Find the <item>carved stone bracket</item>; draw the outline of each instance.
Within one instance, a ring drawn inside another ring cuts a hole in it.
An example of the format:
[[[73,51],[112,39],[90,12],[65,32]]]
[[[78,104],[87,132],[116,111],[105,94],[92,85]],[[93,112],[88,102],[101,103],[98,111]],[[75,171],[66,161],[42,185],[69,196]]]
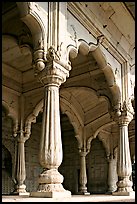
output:
[[[111,114],[111,115],[114,120],[115,121],[119,123],[120,122],[121,124],[123,120],[123,124],[124,122],[128,123],[133,119],[134,111],[132,104],[131,99],[127,99],[129,100],[125,100],[122,105],[121,103],[120,103],[115,106],[114,109],[114,110]]]
[[[68,63],[64,64],[64,62],[60,61],[60,57],[57,51],[52,46],[47,50],[46,59],[44,59],[44,51],[42,50],[38,50],[34,52],[34,61],[33,65],[36,78],[43,84],[54,83],[57,85],[58,84],[59,86],[63,83],[65,82],[66,78],[67,77],[69,76],[69,72],[71,69],[71,67]]]

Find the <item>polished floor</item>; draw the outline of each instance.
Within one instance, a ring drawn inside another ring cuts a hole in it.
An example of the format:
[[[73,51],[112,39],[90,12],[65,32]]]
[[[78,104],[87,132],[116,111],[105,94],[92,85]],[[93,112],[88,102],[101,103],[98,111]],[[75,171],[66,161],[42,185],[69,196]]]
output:
[[[133,195],[127,196],[122,196],[104,195],[105,194],[97,195],[72,195],[71,198],[40,198],[30,197],[8,196],[2,196],[2,202],[135,202],[135,193],[131,194]]]

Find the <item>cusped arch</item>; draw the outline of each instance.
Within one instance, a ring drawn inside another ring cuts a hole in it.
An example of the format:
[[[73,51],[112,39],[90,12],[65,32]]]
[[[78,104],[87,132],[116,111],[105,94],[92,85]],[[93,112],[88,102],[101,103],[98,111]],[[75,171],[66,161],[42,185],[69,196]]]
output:
[[[32,122],[30,123],[34,122],[35,124],[36,120],[37,115],[38,117],[39,111],[40,113],[43,109],[44,101],[42,98],[36,105],[33,111],[31,112],[33,113],[31,113],[27,116],[25,121],[27,122],[25,123]]]
[[[73,92],[78,90],[80,92],[84,92],[91,95],[89,96],[91,97],[96,97],[96,101],[97,99],[100,103],[106,101],[107,103],[108,112],[111,111],[112,107],[111,106],[111,102],[109,98],[105,95],[101,95],[96,92],[97,91],[91,88],[82,86],[80,87],[76,87],[70,86],[72,87],[66,87],[66,88],[61,90],[60,93],[60,95],[64,97],[67,93],[67,96],[69,92],[71,94],[71,91],[73,94]],[[82,115],[80,118],[80,111],[78,115],[80,122],[81,120],[81,124],[83,124],[82,119]],[[76,99],[74,98],[75,97],[71,95],[71,100],[72,98],[73,104]],[[82,109],[83,115],[84,113]]]
[[[16,111],[11,107],[10,106],[6,101],[2,100],[2,106],[5,108],[7,116],[11,118],[13,121],[13,133],[14,137],[16,137],[18,129],[18,117]]]
[[[116,122],[115,121],[111,121],[111,122],[104,124],[97,129],[94,133],[94,134],[89,137],[87,141],[87,149],[90,149],[91,141],[97,137],[101,130],[102,130],[107,127],[111,125],[114,125]]]
[[[82,136],[84,124],[82,122],[78,113],[71,103],[67,100],[61,96],[60,99],[61,112],[67,115],[70,121],[74,128],[75,132],[75,136],[78,141],[78,148],[81,148],[82,146]]]
[[[73,113],[76,111],[72,111],[72,106],[69,102],[64,99],[65,98],[60,97],[60,101],[61,109],[62,113],[65,113],[69,118],[75,130],[76,135],[74,136],[76,137],[78,141],[79,147],[80,148],[82,144],[81,137],[82,139],[82,132],[83,124],[80,122],[78,117],[76,116],[77,114]],[[32,113],[27,116],[25,122],[25,133],[27,138],[27,136],[29,137],[31,133],[31,123],[36,123],[36,117],[38,116],[39,112],[42,112],[43,110],[44,101],[43,99],[39,101],[35,107]]]
[[[44,100],[42,98],[36,105],[33,111],[31,112],[33,113],[31,113],[26,117],[25,122],[25,134],[26,138],[29,138],[31,133],[31,123],[36,123],[36,117],[38,116],[39,112],[43,111]]]
[[[84,122],[81,117],[80,112],[76,110],[76,109],[69,98],[63,97],[67,94],[68,96],[67,92],[74,92],[74,90],[80,89],[80,91],[84,91],[88,93],[93,94],[95,97],[96,95],[97,100],[99,100],[99,102],[106,101],[108,106],[108,111],[109,111],[111,104],[109,98],[105,96],[99,96],[96,91],[88,87],[69,87],[62,90],[61,91],[60,96],[60,100],[61,108],[62,112],[66,113],[75,129],[76,133],[76,137],[78,138],[81,143],[82,144],[81,140],[83,132],[82,132],[84,128]],[[72,95],[71,98],[74,104],[75,101]],[[92,138],[91,138],[90,142],[87,142],[90,143],[91,142]],[[90,144],[88,145],[88,149],[89,147]]]
[[[44,44],[47,41],[44,41],[44,40],[46,33],[46,27],[44,21],[45,21],[44,17],[41,17],[39,5],[35,3],[37,2],[16,2],[17,6],[19,10],[21,19],[27,26],[30,30],[31,31],[34,45],[34,49],[42,48],[41,49],[45,47]]]
[[[88,43],[84,40],[83,39],[79,39],[77,45],[78,46],[70,45],[67,46],[67,50],[68,60],[74,59],[77,57],[78,53],[81,53],[83,55],[87,55],[91,52],[93,57],[95,58],[96,62],[97,62],[99,67],[103,72],[105,76],[108,86],[109,87],[111,92],[113,96],[113,101],[114,109],[121,101],[121,96],[120,87],[116,83],[116,79],[111,66],[107,61],[107,59],[105,55],[101,49],[100,45],[100,41],[101,40],[97,39],[97,44],[91,43],[93,42]]]

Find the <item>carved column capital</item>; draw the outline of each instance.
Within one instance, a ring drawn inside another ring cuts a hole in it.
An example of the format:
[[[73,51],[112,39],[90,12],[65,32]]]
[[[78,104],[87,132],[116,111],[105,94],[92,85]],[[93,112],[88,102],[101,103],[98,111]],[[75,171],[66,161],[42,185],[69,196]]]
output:
[[[119,104],[119,105],[114,107],[114,110],[112,114],[112,117],[114,120],[115,121],[121,126],[122,125],[128,125],[133,118],[134,112],[134,110],[130,99],[126,100],[122,103],[124,104]]]
[[[31,132],[31,122],[28,122],[25,126],[25,133],[24,131],[25,135],[26,140],[29,139]]]
[[[108,162],[112,162],[114,158],[114,155],[110,153],[111,154],[106,155],[108,156],[106,157]]]
[[[24,136],[24,132],[25,131],[21,130],[19,132],[18,130],[17,137],[17,141],[20,143],[25,143],[25,142],[28,138]]]
[[[118,125],[121,126],[128,126],[128,125],[131,121],[133,119],[133,115],[129,114],[131,115],[121,115],[118,119]]]
[[[89,149],[85,148],[80,148],[79,151],[80,156],[84,157],[89,153]]]
[[[43,86],[52,85],[59,86],[66,81],[66,77],[70,76],[69,75],[69,71],[71,70],[71,67],[68,63],[64,64],[64,62],[60,61],[60,58],[58,54],[53,47],[50,47],[47,52],[45,61],[44,58],[44,54],[42,50],[39,50],[35,51],[34,56],[34,63],[35,75],[39,81],[43,84],[45,85]]]

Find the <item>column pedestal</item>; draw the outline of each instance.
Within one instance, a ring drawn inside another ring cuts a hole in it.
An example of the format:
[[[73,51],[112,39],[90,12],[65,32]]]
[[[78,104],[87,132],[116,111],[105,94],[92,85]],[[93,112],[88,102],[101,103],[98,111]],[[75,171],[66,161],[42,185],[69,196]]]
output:
[[[19,132],[17,138],[18,144],[17,161],[16,173],[15,177],[16,181],[17,182],[15,191],[11,193],[11,195],[28,196],[30,195],[30,193],[26,191],[26,185],[24,183],[26,177],[25,160],[25,154],[24,145],[25,141],[29,138],[26,136],[25,138],[24,133],[24,131],[22,130],[20,131]]]
[[[43,171],[43,172],[39,177],[39,187],[37,192],[33,192],[29,195],[35,197],[45,197],[50,198],[67,197],[71,197],[71,192],[64,189],[61,183],[63,182],[63,176],[56,170],[58,169],[51,169],[49,170]]]
[[[84,151],[86,150],[81,150],[79,151],[80,155],[80,179],[79,177],[80,186],[78,194],[81,195],[90,195],[89,191],[88,193],[87,190],[87,186],[86,188],[87,181],[86,166],[86,156],[88,152]]]

